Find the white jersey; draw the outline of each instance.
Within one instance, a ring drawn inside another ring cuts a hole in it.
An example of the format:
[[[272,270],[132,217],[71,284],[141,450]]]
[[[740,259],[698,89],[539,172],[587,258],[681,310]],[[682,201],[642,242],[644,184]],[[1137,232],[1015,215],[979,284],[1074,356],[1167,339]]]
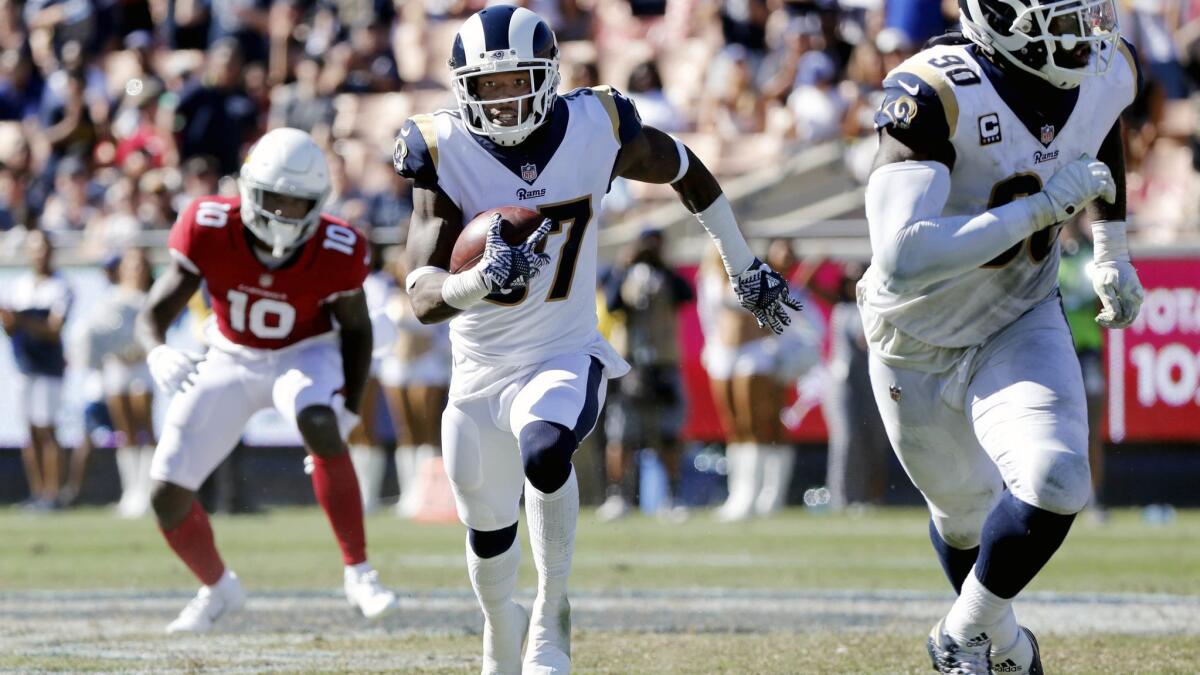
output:
[[[1137,65],[1124,42],[1105,75],[1084,78],[1075,103],[1060,129],[1048,120],[1033,128],[1013,111],[1022,107],[1014,95],[1002,96],[986,71],[995,67],[982,62],[972,45],[941,45],[919,52],[891,72],[885,82],[886,97],[876,123],[904,132],[924,128],[905,142],[939,134],[952,145],[955,157],[950,194],[942,216],[975,215],[1037,191],[1061,167],[1085,154],[1095,156],[1109,131],[1136,95]],[[918,289],[891,289],[878,266],[869,268],[860,285],[861,305],[868,332],[876,335],[875,345],[905,343],[905,336],[935,348],[956,349],[974,347],[1052,295],[1057,283],[1059,225],[1038,232],[980,267]],[[882,337],[884,322],[905,335]]]
[[[493,295],[455,316],[449,324],[457,377],[477,366],[515,368],[537,364],[560,354],[589,353],[600,358],[610,378],[624,373],[627,366],[597,331],[596,300],[598,234],[596,221],[601,201],[608,189],[622,140],[630,138],[638,121],[629,101],[607,87],[580,89],[559,98],[553,114],[537,134],[518,147],[500,150],[467,129],[457,111],[442,110],[430,115],[417,115],[406,124],[397,143],[396,165],[401,174],[414,178],[419,186],[440,188],[458,207],[466,222],[487,209],[513,205],[536,210],[557,222],[546,238],[545,251],[551,259],[527,288],[505,296]]]

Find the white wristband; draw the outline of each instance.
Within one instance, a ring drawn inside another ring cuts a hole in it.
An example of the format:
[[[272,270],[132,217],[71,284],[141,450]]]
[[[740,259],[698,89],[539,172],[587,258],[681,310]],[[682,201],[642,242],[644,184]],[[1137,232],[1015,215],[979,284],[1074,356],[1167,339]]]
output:
[[[434,266],[425,266],[415,269],[407,275],[405,279],[405,288],[408,293],[411,294],[419,280],[424,277],[432,274],[448,272],[447,270]]]
[[[1096,262],[1131,261],[1128,249],[1125,221],[1098,221],[1093,223],[1092,228],[1094,251],[1093,259]]]
[[[489,292],[483,277],[482,270],[477,267],[466,271],[449,275],[443,282],[441,291],[442,297],[446,304],[456,309],[465,310],[482,300]]]
[[[723,193],[705,210],[695,215],[711,236],[719,252],[728,275],[734,277],[747,270],[756,258],[748,245],[738,226],[728,199]]]
[[[681,141],[676,138],[672,138],[676,146],[679,155],[680,165],[679,169],[676,175],[669,183],[674,184],[683,178],[688,171],[690,162],[686,146]]]

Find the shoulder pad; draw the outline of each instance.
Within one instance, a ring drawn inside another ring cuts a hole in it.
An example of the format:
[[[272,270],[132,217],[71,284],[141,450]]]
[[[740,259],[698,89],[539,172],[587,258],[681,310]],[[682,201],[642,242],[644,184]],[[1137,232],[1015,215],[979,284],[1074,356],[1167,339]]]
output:
[[[884,100],[875,118],[876,129],[888,128],[889,133],[906,136],[910,143],[940,143],[951,137],[958,125],[959,107],[955,92],[955,86],[968,86],[980,83],[980,77],[967,64],[966,58],[957,54],[953,50],[936,48],[918,53],[890,72],[883,82]]]
[[[594,95],[602,104],[610,120],[614,137],[621,146],[635,138],[641,133],[642,121],[634,103],[614,88],[606,85],[602,85],[588,89],[576,90],[586,95]]]
[[[417,187],[435,189],[437,185],[438,148],[436,122],[433,115],[423,114],[414,116],[406,120],[395,140],[393,152],[393,162],[395,171],[400,175],[413,180]]]

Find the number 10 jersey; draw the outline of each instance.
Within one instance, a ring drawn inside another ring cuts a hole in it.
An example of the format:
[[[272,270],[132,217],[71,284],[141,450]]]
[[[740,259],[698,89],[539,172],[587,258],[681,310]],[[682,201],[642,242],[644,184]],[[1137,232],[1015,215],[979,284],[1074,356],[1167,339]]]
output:
[[[170,233],[168,243],[171,255],[182,267],[203,278],[216,320],[217,335],[212,344],[229,348],[230,344],[252,349],[277,350],[332,331],[333,322],[328,303],[339,296],[359,291],[369,271],[369,250],[363,233],[341,220],[323,214],[315,232],[286,265],[271,270],[255,257],[241,217],[239,197],[197,197],[179,216]]]

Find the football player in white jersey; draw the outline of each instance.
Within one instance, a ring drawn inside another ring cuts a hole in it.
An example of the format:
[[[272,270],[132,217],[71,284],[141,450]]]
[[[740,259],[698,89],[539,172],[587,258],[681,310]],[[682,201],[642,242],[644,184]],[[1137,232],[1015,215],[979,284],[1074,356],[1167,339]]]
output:
[[[932,515],[930,537],[959,598],[926,643],[935,669],[945,673],[1042,673],[1040,654],[1032,633],[1017,624],[1011,602],[1056,551],[1090,494],[1084,387],[1057,290],[1058,230],[1062,223],[1088,209],[1095,239],[1094,287],[1104,307],[1096,320],[1107,328],[1126,328],[1137,315],[1143,293],[1126,248],[1124,174],[1119,114],[1135,97],[1139,71],[1130,47],[1119,38],[1114,0],[960,0],[964,36],[946,35],[893,70],[884,81],[885,99],[876,119],[882,137],[866,197],[873,258],[859,289],[859,303],[869,343],[872,385],[890,440],[912,481],[924,494]]]
[[[597,259],[596,211],[614,177],[672,185],[715,240],[742,305],[778,332],[789,322],[786,308],[799,309],[782,277],[754,257],[739,230],[730,206],[714,178],[687,148],[661,131],[642,125],[631,102],[608,87],[580,89],[559,97],[558,47],[551,29],[532,11],[496,5],[467,18],[456,37],[450,62],[458,108],[412,117],[396,139],[395,170],[414,181],[415,211],[408,241],[410,272],[405,281],[416,313],[422,322],[450,321],[454,361],[449,403],[442,421],[444,455],[460,518],[468,528],[466,552],[469,576],[485,617],[483,673],[514,673],[530,673],[564,673],[570,670],[570,612],[566,590],[578,511],[578,490],[571,463],[573,451],[594,426],[607,379],[624,374],[629,368],[597,332],[594,295]],[[472,269],[449,274],[451,251],[464,223],[486,209],[510,205],[537,209],[547,218],[525,244],[509,246],[493,231],[482,260]],[[513,600],[521,547],[515,543],[520,499],[523,487],[532,549],[540,583],[531,616]],[[529,641],[522,660],[522,639]]]

